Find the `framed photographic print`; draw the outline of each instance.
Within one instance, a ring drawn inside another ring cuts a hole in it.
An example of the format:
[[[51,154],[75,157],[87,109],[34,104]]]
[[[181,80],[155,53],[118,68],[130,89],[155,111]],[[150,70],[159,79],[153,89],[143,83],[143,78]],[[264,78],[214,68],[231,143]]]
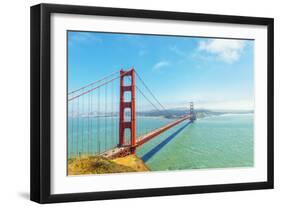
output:
[[[42,203],[94,200],[231,191],[273,188],[273,19],[269,18],[234,16],[126,9],[46,4],[41,4],[31,7],[31,200]]]

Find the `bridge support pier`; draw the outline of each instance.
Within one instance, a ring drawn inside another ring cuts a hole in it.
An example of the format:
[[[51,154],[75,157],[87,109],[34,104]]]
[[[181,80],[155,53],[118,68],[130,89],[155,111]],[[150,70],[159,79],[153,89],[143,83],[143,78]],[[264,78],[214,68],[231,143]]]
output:
[[[120,73],[120,99],[119,130],[119,145],[120,147],[125,145],[126,144],[125,135],[125,130],[128,129],[130,130],[130,143],[131,153],[134,154],[136,153],[136,119],[135,98],[135,73],[134,69],[132,69],[128,71],[121,70]],[[129,108],[130,110],[130,120],[128,121],[125,120],[125,109],[126,109]],[[124,78],[126,77],[130,77],[131,81],[130,85],[125,85]],[[131,96],[130,100],[128,101],[125,100],[125,92],[129,92]]]

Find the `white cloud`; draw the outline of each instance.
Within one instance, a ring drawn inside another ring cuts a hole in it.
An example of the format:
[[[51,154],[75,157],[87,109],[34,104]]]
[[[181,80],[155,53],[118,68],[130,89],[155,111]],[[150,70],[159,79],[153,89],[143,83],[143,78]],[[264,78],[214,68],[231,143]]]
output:
[[[199,44],[198,48],[200,51],[204,51],[210,53],[214,55],[219,59],[228,63],[232,63],[236,61],[240,58],[241,54],[242,53],[245,46],[245,41],[241,40],[223,39],[216,39],[212,40],[208,40],[200,41]]]
[[[156,63],[153,67],[154,70],[160,70],[161,68],[169,66],[171,64],[167,61],[160,61]]]

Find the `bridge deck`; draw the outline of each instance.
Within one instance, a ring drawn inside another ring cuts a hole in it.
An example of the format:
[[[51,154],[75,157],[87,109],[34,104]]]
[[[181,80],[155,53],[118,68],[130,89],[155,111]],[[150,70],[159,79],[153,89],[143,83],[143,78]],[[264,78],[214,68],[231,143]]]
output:
[[[100,155],[104,157],[111,158],[120,157],[125,156],[130,154],[130,148],[129,146],[126,146],[122,147],[116,147],[106,151],[101,154]]]
[[[137,147],[140,146],[153,138],[158,135],[174,126],[180,123],[185,120],[190,119],[190,117],[192,116],[188,115],[186,116],[185,116],[179,119],[164,126],[150,132],[142,136],[137,139]]]
[[[191,118],[191,115],[188,115],[183,117],[164,126],[154,130],[144,135],[137,138],[136,148],[142,145],[150,140],[156,136],[167,130],[180,123],[186,120]],[[125,156],[129,154],[130,154],[130,146],[123,146],[121,147],[116,147],[105,152],[100,155],[102,156],[112,158],[121,156]]]

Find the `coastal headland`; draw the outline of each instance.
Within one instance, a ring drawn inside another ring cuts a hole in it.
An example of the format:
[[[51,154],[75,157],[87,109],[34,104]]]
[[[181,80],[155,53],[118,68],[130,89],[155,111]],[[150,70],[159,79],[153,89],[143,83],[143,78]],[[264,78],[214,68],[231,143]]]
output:
[[[70,158],[68,161],[68,175],[73,175],[94,174],[106,174],[111,173],[134,172],[143,172],[150,171],[150,169],[145,164],[142,160],[135,155],[129,155],[127,156],[113,159],[109,159],[101,156],[82,156],[75,158]]]

